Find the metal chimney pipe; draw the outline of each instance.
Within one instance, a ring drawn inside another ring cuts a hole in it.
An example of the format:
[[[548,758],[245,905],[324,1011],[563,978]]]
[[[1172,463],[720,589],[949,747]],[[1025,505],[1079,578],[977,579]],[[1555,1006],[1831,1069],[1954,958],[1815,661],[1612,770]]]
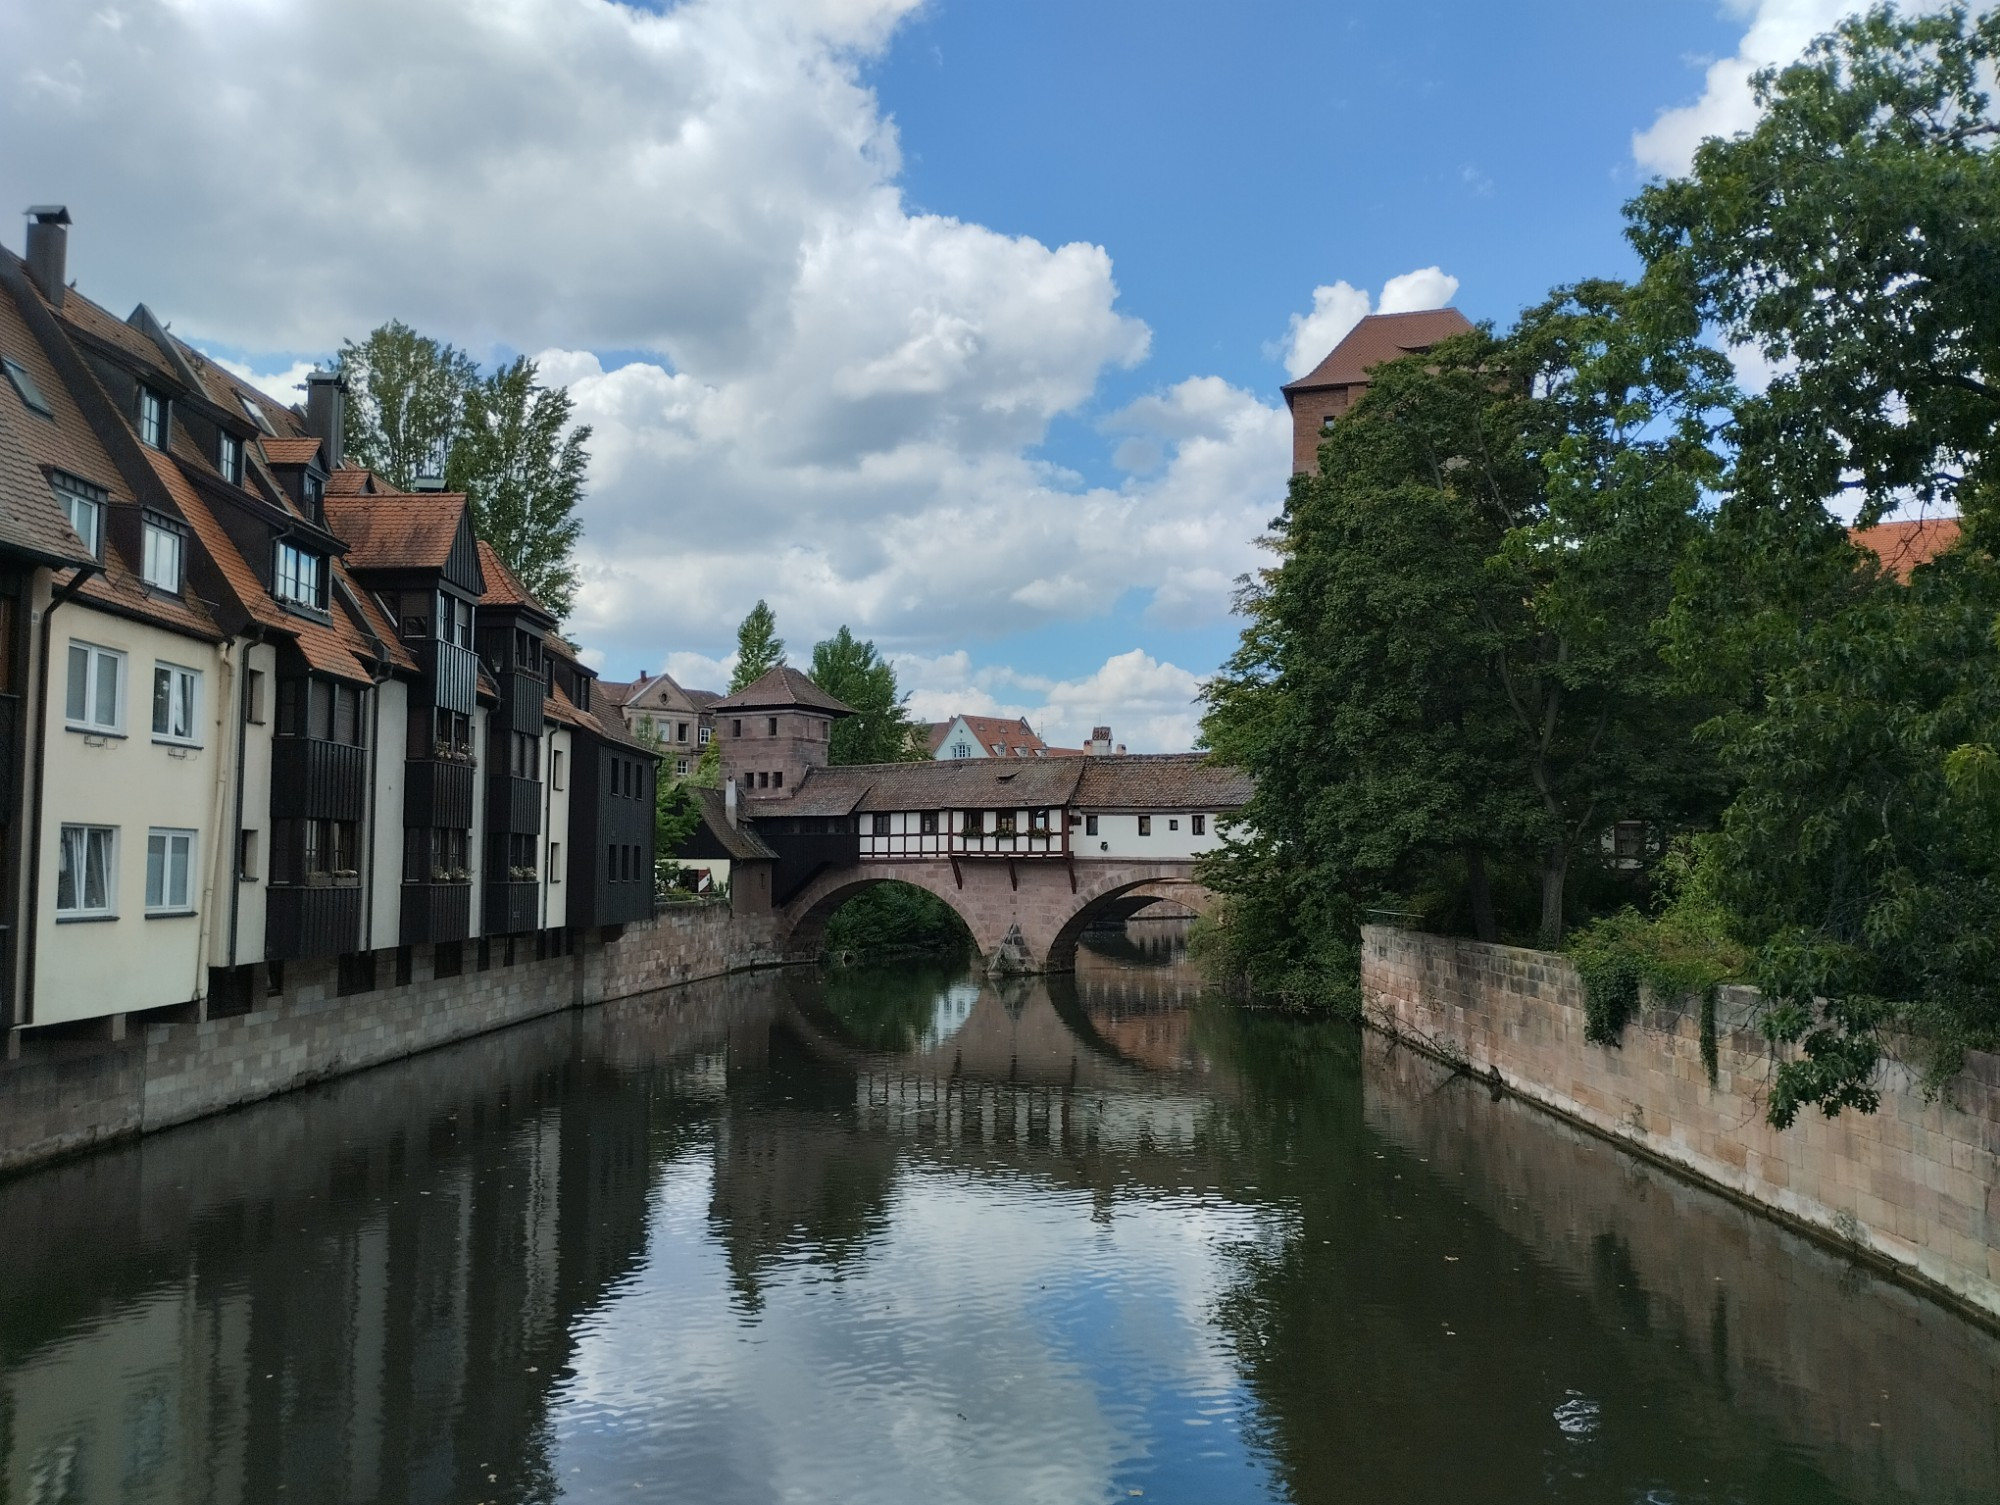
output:
[[[72,222],[66,207],[59,205],[30,206],[26,213],[29,219],[26,235],[26,261],[29,275],[51,307],[61,310],[66,291],[66,251],[68,227]]]
[[[330,470],[340,469],[344,456],[344,410],[348,383],[336,372],[314,370],[307,378],[306,426],[309,433],[321,440]]]

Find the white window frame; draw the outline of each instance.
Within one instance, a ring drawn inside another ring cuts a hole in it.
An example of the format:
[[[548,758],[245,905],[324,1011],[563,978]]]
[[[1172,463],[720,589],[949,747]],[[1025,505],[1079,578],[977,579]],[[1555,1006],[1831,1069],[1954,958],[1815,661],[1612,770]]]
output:
[[[59,828],[59,847],[56,868],[56,891],[55,918],[61,920],[117,918],[118,827],[66,821]],[[93,835],[101,837],[104,854],[102,906],[93,907],[84,903],[83,873],[88,871],[88,857]],[[62,903],[64,862],[71,855],[73,834],[84,868],[71,878],[71,904],[66,908]]]
[[[714,729],[710,726],[701,726],[698,731],[698,744],[704,748],[710,744]]]
[[[272,595],[279,600],[323,610],[326,604],[327,563],[323,556],[281,539],[275,544]],[[307,580],[305,567],[310,564],[312,577]]]
[[[183,828],[150,828],[148,832],[145,907],[147,915],[181,915],[194,913],[196,831]],[[171,890],[171,856],[177,845],[182,852],[181,893],[177,903]],[[154,855],[156,847],[160,854],[160,886],[156,894],[154,883]]]
[[[43,417],[53,419],[53,409],[31,374],[18,362],[10,358],[0,357],[0,365],[11,382],[24,406]]]
[[[151,587],[177,595],[181,593],[185,575],[186,536],[174,528],[149,516],[142,519],[142,579]],[[171,583],[162,576],[171,573]],[[170,562],[170,571],[162,568]]]
[[[240,438],[224,429],[219,435],[218,450],[219,469],[225,480],[238,485],[242,484],[244,472],[244,444]]]
[[[239,390],[237,394],[238,400],[247,417],[266,435],[273,434],[273,430],[260,405],[252,398]]]
[[[156,661],[154,665],[152,738],[155,742],[190,747],[200,747],[201,671],[164,661]],[[175,688],[185,684],[188,731],[184,734],[176,733],[171,727]],[[168,726],[163,729],[160,723],[159,687],[162,674],[170,676],[169,699],[166,707]]]
[[[51,480],[51,487],[64,507],[74,530],[86,545],[93,558],[101,557],[103,516],[106,498],[97,488],[64,473],[57,473]]]
[[[169,436],[168,430],[169,418],[168,400],[165,395],[143,384],[139,390],[139,430],[142,443],[162,452],[168,448]]]
[[[65,723],[67,727],[94,734],[123,735],[125,724],[126,674],[127,655],[124,651],[77,639],[69,639],[66,657],[67,671],[70,677],[65,694]],[[113,690],[114,718],[108,722],[95,719],[94,714],[100,703],[102,674],[106,663],[110,664],[116,680]],[[86,654],[83,702],[84,714],[80,719],[71,713],[71,694],[76,668],[75,654],[80,650]]]

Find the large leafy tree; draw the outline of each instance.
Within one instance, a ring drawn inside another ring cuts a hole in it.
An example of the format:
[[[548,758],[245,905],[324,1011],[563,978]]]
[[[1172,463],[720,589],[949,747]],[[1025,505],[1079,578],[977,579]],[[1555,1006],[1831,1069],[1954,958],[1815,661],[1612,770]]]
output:
[[[372,331],[362,342],[344,341],[336,366],[348,383],[344,444],[348,457],[406,490],[422,476],[442,476],[461,433],[468,397],[479,382],[477,365],[466,353],[393,320]]]
[[[730,694],[744,688],[772,669],[786,663],[784,642],[776,633],[775,614],[764,600],[759,599],[738,628],[738,660],[729,685]]]
[[[906,710],[906,698],[899,691],[893,666],[880,657],[872,641],[860,640],[844,624],[833,637],[814,645],[810,675],[819,687],[854,709],[855,715],[837,721],[828,747],[831,764],[881,763],[912,760],[924,756],[914,739],[914,726]]]
[[[538,600],[560,619],[568,616],[579,583],[572,556],[583,527],[576,513],[588,460],[589,426],[572,424],[573,403],[566,389],[541,386],[535,363],[521,356],[469,388],[446,470],[447,484],[469,495],[480,535],[492,544]]]
[[[1698,716],[1660,659],[1657,626],[1670,601],[1673,566],[1694,535],[1702,483],[1716,468],[1704,415],[1723,391],[1720,361],[1683,330],[1640,329],[1621,285],[1594,282],[1555,296],[1504,338],[1483,330],[1375,371],[1369,394],[1331,430],[1316,473],[1297,477],[1271,542],[1281,558],[1240,599],[1249,621],[1239,650],[1208,690],[1204,737],[1215,754],[1256,774],[1256,795],[1209,876],[1230,898],[1231,952],[1265,984],[1290,993],[1341,991],[1361,910],[1374,904],[1417,907],[1490,939],[1507,927],[1559,941],[1571,903],[1571,868],[1616,820],[1684,821],[1712,800],[1714,782],[1690,737]]]
[[[1983,86],[2000,54],[2000,14],[1904,17],[1878,7],[1817,42],[1798,64],[1757,78],[1761,122],[1742,137],[1704,142],[1687,177],[1649,187],[1629,207],[1632,238],[1646,260],[1645,296],[1668,318],[1705,322],[1729,342],[1757,348],[1776,375],[1735,407],[1734,460],[1708,538],[1688,569],[1673,620],[1674,650],[1688,675],[1734,704],[1710,732],[1740,790],[1703,858],[1770,1006],[1766,1030],[1804,1048],[1780,1067],[1769,1111],[1782,1124],[1806,1106],[1872,1108],[1880,1055],[1896,1037],[1916,1047],[1936,1084],[1955,1068],[1965,1045],[2000,1042],[2000,984],[1994,951],[2000,912],[1988,779],[1996,716],[1995,428],[2000,416],[2000,168],[1992,152],[2000,127]],[[1905,584],[1876,570],[1847,544],[1842,517],[1922,503],[1961,511],[1968,542]]]

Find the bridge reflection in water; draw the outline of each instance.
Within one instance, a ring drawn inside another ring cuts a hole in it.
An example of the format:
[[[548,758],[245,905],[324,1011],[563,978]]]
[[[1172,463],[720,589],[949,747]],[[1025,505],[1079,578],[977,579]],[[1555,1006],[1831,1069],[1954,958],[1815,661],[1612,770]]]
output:
[[[0,1447],[9,1502],[538,1501],[569,1499],[988,1501],[1124,1498],[1211,1500],[1977,1500],[2000,1478],[2000,1343],[1753,1217],[1371,1038],[1242,1014],[1204,999],[1165,926],[1138,921],[1087,941],[1074,976],[991,981],[935,970],[752,977],[552,1019],[0,1185]]]

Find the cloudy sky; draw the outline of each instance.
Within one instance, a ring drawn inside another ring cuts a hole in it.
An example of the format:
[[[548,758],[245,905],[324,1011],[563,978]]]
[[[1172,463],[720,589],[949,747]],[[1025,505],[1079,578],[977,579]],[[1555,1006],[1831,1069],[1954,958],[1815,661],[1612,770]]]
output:
[[[1311,366],[1365,311],[1456,305],[1502,322],[1558,281],[1630,270],[1617,207],[1646,176],[1680,167],[1701,135],[1748,121],[1747,74],[1797,49],[1848,7],[1837,0],[1603,0],[1194,3],[1118,0],[689,0],[661,9],[588,0],[15,0],[0,8],[0,203],[66,202],[75,216],[70,265],[84,291],[121,313],[143,299],[183,336],[283,390],[340,342],[395,316],[492,360],[525,351],[570,388],[594,434],[576,637],[613,678],[670,665],[685,683],[720,685],[743,611],[766,596],[796,657],[844,621],[895,656],[919,713],[1020,713],[1061,744],[1106,721],[1137,750],[1187,746],[1198,684],[1231,649],[1230,582],[1259,562],[1254,540],[1279,507],[1289,463],[1280,383]]]

